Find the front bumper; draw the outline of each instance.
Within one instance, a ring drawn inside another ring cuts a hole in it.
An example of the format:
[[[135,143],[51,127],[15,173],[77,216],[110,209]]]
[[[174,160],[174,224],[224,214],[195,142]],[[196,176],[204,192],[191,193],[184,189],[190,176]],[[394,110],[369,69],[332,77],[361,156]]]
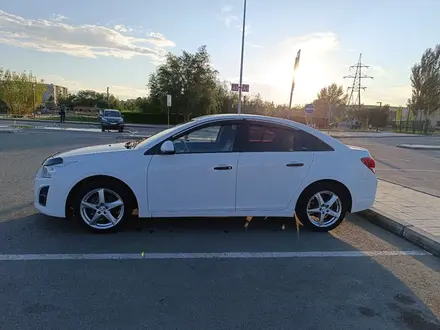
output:
[[[124,127],[124,123],[116,122],[117,123],[105,122],[107,123],[102,123],[102,127],[109,128],[122,128]]]
[[[46,215],[57,217],[65,218],[65,202],[66,198],[65,194],[56,183],[55,185],[53,180],[49,178],[42,178],[41,175],[41,169],[40,169],[34,181],[34,207],[40,212]]]

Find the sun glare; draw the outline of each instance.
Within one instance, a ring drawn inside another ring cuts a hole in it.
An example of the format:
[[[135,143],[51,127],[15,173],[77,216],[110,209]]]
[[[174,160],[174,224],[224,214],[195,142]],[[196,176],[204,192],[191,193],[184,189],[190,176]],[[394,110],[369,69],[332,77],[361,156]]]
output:
[[[307,40],[299,40],[298,43],[284,45],[260,72],[264,72],[263,78],[265,83],[269,84],[278,90],[283,100],[288,99],[292,82],[293,70],[293,66],[298,49],[301,49],[301,54],[299,66],[295,76],[295,87],[293,100],[293,104],[302,104],[312,102],[321,88],[332,83],[332,79],[335,74],[335,69],[329,66],[329,51],[333,49],[336,42],[333,35],[322,34],[310,36]]]
[[[300,104],[310,102],[312,102],[321,88],[327,84],[331,83],[328,70],[322,60],[313,56],[305,58],[308,54],[302,54],[299,66],[295,76],[295,86],[293,104]],[[283,97],[283,99],[287,99],[290,91],[292,81],[293,71],[294,56],[285,56],[280,56],[280,57],[270,65],[268,65],[265,71],[264,78],[266,82],[277,89]]]

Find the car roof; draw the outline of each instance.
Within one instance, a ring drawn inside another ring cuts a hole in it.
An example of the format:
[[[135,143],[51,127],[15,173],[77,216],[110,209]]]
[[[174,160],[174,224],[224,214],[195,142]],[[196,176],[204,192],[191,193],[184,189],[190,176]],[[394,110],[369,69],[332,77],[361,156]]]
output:
[[[342,142],[333,138],[327,134],[322,132],[307,125],[288,119],[283,118],[260,115],[250,114],[232,114],[221,114],[207,115],[199,117],[194,118],[193,121],[199,124],[206,122],[221,120],[231,120],[244,119],[276,124],[287,126],[305,131],[317,137],[331,145],[332,147],[336,147],[345,146]]]
[[[120,110],[114,109],[102,109],[105,111],[115,111],[120,112]]]

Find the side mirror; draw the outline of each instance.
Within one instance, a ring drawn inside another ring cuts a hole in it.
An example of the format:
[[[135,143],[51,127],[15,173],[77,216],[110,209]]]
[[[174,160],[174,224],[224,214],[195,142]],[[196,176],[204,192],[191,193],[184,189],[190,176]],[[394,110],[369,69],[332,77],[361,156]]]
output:
[[[173,142],[168,140],[163,143],[162,144],[160,148],[161,153],[165,155],[170,154],[174,154],[175,152],[175,150]]]
[[[122,114],[121,113],[121,117],[124,118],[124,115]]]

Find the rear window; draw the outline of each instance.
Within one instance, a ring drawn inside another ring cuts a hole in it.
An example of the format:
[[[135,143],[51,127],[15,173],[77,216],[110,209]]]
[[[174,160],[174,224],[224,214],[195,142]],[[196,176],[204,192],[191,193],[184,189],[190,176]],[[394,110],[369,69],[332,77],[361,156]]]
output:
[[[245,152],[288,152],[294,150],[294,131],[292,130],[269,126],[249,124],[248,138],[246,143]]]
[[[107,110],[104,112],[104,116],[113,117],[120,117],[121,115],[119,111],[113,110]]]
[[[334,149],[326,143],[313,135],[301,130],[299,130],[295,132],[295,151],[334,151]]]

